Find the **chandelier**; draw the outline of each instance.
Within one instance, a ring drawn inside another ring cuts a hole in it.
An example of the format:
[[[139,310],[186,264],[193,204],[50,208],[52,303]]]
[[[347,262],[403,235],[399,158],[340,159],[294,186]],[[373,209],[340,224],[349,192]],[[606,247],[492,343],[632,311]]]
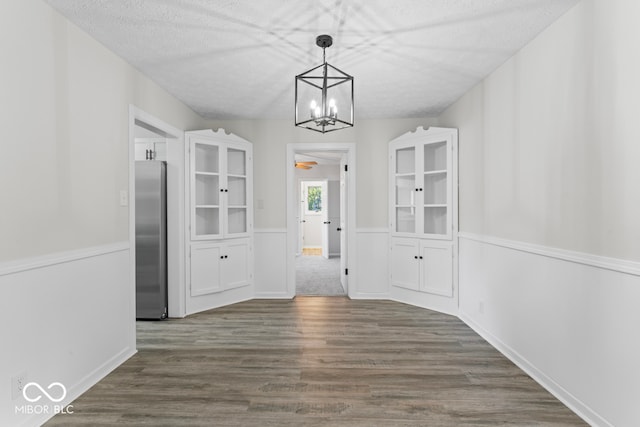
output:
[[[329,132],[353,126],[354,110],[354,104],[353,77],[345,73],[326,62],[325,49],[333,44],[332,36],[326,35],[319,35],[316,39],[316,44],[323,49],[323,63],[295,77],[295,125],[323,133]]]

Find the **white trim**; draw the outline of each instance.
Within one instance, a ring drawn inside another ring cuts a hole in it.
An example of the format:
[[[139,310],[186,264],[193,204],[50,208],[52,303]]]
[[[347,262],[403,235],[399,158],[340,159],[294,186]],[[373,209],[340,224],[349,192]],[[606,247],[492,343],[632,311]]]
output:
[[[360,234],[367,233],[371,233],[386,234],[390,233],[388,228],[357,228],[356,233]]]
[[[461,232],[457,236],[460,238],[511,249],[580,264],[632,275],[640,276],[640,263],[631,261],[612,258],[580,252],[539,245],[531,243],[508,240],[496,237],[465,232]]]
[[[613,427],[612,425],[592,410],[585,404],[543,372],[538,369],[524,357],[472,320],[471,316],[468,315],[462,311],[458,311],[457,316],[484,339],[526,373],[564,404],[589,424],[595,426],[608,426]]]
[[[53,253],[41,256],[26,258],[0,263],[0,276],[14,274],[30,270],[71,262],[79,260],[103,255],[123,251],[129,250],[129,242],[123,241],[116,243],[73,250]]]
[[[273,228],[275,229],[254,229],[254,233],[287,233],[287,229],[286,228],[282,229],[278,228],[279,229]]]
[[[118,353],[84,377],[77,383],[67,388],[68,392],[63,402],[60,403],[60,407],[66,407],[117,368],[137,353],[138,350],[126,347]],[[24,421],[21,425],[40,425],[53,418],[55,414],[45,413],[33,417]]]
[[[376,293],[366,292],[358,292],[351,295],[348,297],[352,299],[371,300],[379,300],[392,301],[389,297],[389,293],[387,292]]]

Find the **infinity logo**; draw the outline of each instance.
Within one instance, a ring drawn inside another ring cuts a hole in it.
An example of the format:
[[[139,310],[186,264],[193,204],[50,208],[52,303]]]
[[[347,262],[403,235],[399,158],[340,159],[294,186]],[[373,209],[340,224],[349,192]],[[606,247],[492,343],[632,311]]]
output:
[[[59,398],[54,398],[37,383],[33,382],[29,382],[23,389],[23,395],[26,400],[30,402],[36,402],[40,400],[43,394],[51,401],[56,403],[62,401],[66,396],[67,391],[64,385],[58,382],[54,382],[50,384],[47,388],[50,392],[52,388],[59,387],[62,393]],[[27,396],[27,390],[34,387],[36,388],[42,393],[35,397],[31,398]]]

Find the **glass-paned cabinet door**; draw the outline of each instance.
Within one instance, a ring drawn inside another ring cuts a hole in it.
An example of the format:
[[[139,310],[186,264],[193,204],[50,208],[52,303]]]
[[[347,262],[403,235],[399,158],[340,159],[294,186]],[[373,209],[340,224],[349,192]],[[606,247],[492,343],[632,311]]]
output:
[[[247,162],[249,154],[246,149],[229,147],[226,149],[227,181],[225,190],[226,204],[226,212],[227,224],[226,234],[231,235],[241,235],[249,232],[248,224],[249,220],[248,201],[248,172]]]
[[[394,160],[393,163],[394,168],[392,173],[393,191],[394,195],[393,200],[394,231],[398,233],[415,233],[417,224],[416,211],[416,150],[414,146],[394,149],[392,156]]]
[[[429,128],[429,130],[417,130],[401,136],[390,142],[389,186],[390,190],[390,228],[393,235],[400,237],[415,237],[439,239],[452,239],[456,218],[457,200],[455,151],[457,146],[457,130],[448,128]]]
[[[422,203],[421,210],[422,224],[422,233],[429,235],[443,237],[449,237],[451,233],[451,182],[450,178],[451,170],[451,138],[443,135],[442,139],[431,138],[422,145],[420,188]]]
[[[221,150],[219,146],[205,141],[192,140],[190,148],[191,208],[191,239],[202,239],[215,237],[221,234],[222,213],[221,196]]]

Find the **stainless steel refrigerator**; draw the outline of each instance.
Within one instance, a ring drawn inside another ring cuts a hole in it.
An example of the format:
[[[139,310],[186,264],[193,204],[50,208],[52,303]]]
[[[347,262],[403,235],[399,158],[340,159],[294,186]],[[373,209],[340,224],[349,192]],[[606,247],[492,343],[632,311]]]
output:
[[[136,251],[136,319],[162,319],[167,317],[167,243],[166,214],[166,163],[162,161],[136,161],[135,168],[135,205]]]

